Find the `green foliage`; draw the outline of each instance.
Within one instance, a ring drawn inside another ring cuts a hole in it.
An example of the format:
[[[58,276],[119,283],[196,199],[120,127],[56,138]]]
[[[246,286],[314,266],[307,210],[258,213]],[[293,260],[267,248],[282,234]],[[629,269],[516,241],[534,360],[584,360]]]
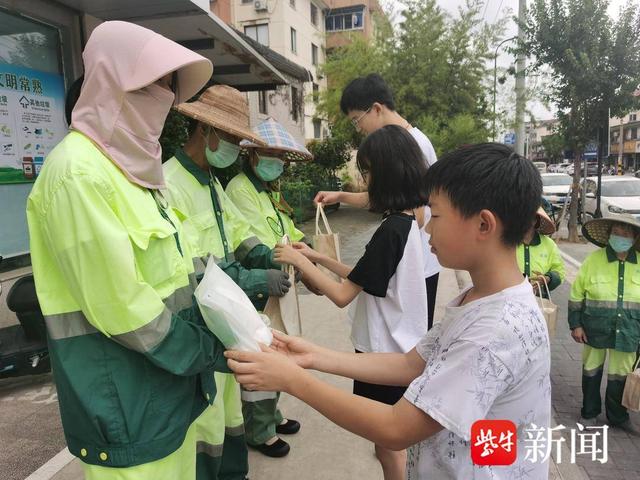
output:
[[[330,80],[329,90],[321,95],[319,110],[331,121],[333,135],[350,140],[355,148],[361,139],[339,107],[341,94],[347,83],[357,77],[375,72],[381,74],[393,91],[398,112],[411,123],[434,135],[432,142],[439,153],[446,151],[453,145],[475,141],[486,141],[488,135],[487,126],[492,119],[492,108],[487,101],[490,96],[492,86],[488,80],[492,73],[486,68],[493,55],[492,50],[504,28],[504,19],[495,24],[484,24],[482,15],[484,4],[481,0],[470,0],[461,8],[456,16],[450,16],[438,6],[436,0],[404,0],[403,19],[395,30],[383,29],[374,41],[369,43],[357,38],[352,44],[337,49],[328,56],[323,70]]]
[[[187,121],[183,115],[173,110],[171,110],[168,116],[159,140],[162,148],[162,161],[164,162],[173,156],[177,148],[181,147],[188,139]]]
[[[321,166],[330,171],[333,172],[347,163],[350,159],[351,144],[343,138],[339,137],[330,137],[320,141],[314,140],[306,146],[314,156],[314,163]]]
[[[557,133],[555,133],[541,138],[541,143],[544,149],[546,157],[549,159],[550,163],[558,163],[562,161],[564,157],[565,142],[563,136]]]
[[[617,21],[613,21],[607,14],[609,0],[534,0],[524,25],[527,39],[522,49],[536,60],[531,69],[538,70],[547,65],[554,71],[548,90],[548,98],[559,107],[560,132],[572,149],[580,154],[585,144],[595,138],[597,128],[607,122],[609,107],[612,115],[617,116],[638,107],[638,101],[631,96],[640,78],[640,15],[637,3],[631,1],[621,10]]]

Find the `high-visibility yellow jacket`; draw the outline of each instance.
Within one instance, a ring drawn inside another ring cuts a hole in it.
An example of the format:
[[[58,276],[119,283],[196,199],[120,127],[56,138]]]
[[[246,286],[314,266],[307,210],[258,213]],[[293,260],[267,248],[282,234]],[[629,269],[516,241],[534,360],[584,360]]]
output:
[[[569,312],[568,319],[571,330],[577,327],[584,328],[589,345],[595,348],[609,348],[624,352],[636,352],[640,341],[640,266],[637,260],[637,253],[634,249],[629,253],[625,261],[620,261],[612,248],[608,246],[590,254],[582,265],[572,286],[569,302]]]
[[[292,242],[299,241],[304,237],[303,233],[296,228],[291,217],[276,208],[271,196],[280,195],[280,192],[271,192],[267,190],[262,182],[248,168],[238,174],[227,185],[226,192],[231,200],[249,222],[255,235],[271,249],[281,240],[282,236],[286,234]]]
[[[250,225],[226,194],[218,180],[198,167],[183,150],[179,149],[174,156],[163,165],[166,187],[165,195],[171,205],[183,219],[185,237],[194,256],[201,257],[205,260],[212,254],[216,262],[245,292],[257,307],[263,307],[268,297],[266,269],[281,269],[280,265],[272,262],[271,249],[265,246],[253,233]],[[204,262],[195,261],[196,266]]]
[[[124,467],[146,463],[165,457],[180,446],[191,423],[215,398],[214,370],[228,372],[221,343],[206,327],[193,298],[195,278],[191,253],[181,234],[179,221],[157,194],[129,182],[122,172],[83,134],[71,131],[49,155],[29,198],[27,208],[33,268],[38,298],[46,320],[50,352],[65,435],[70,451],[87,463],[113,467]]]
[[[551,280],[548,285],[549,290],[555,289],[564,281],[565,275],[565,266],[560,254],[560,250],[555,242],[547,236],[536,233],[528,246],[521,242],[517,249],[517,260],[521,272],[529,278],[534,271],[549,276]]]

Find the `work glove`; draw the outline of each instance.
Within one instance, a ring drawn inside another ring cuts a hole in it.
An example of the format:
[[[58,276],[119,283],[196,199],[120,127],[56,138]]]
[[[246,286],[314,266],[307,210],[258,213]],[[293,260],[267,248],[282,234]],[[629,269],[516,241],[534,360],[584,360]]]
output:
[[[270,296],[282,297],[290,290],[291,284],[289,280],[289,276],[287,273],[280,270],[271,269],[266,271],[267,286],[268,292]]]

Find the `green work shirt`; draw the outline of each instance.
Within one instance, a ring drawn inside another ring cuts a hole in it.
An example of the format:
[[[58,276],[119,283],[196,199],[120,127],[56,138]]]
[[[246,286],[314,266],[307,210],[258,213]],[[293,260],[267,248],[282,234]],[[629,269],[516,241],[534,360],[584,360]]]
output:
[[[569,302],[569,324],[571,329],[579,327],[584,328],[589,345],[595,348],[608,348],[623,352],[636,352],[640,339],[640,266],[637,261],[637,252],[633,250],[629,252],[626,261],[620,261],[612,248],[608,246],[590,254],[582,265],[572,286]]]
[[[262,244],[252,231],[251,227],[242,214],[228,197],[217,179],[197,166],[183,149],[178,149],[175,155],[163,165],[166,188],[164,193],[169,203],[182,219],[186,240],[195,257],[195,266],[202,265],[201,259],[206,261],[211,254],[220,268],[232,278],[245,292],[255,304],[263,304],[268,296],[266,268],[281,268],[271,262],[271,249]]]
[[[226,193],[236,206],[250,223],[254,233],[263,243],[272,248],[280,241],[283,235],[287,234],[292,242],[299,241],[305,237],[303,233],[295,227],[293,220],[286,214],[276,209],[269,196],[278,193],[267,191],[262,182],[251,173],[241,172],[231,180],[226,189]]]
[[[555,242],[547,236],[536,233],[529,245],[522,243],[517,247],[517,260],[520,271],[527,277],[531,277],[532,272],[538,272],[550,277],[550,281],[548,285],[549,290],[555,289],[564,281],[565,275],[565,266],[560,254],[560,250]]]
[[[119,168],[86,136],[72,131],[50,153],[28,199],[27,209],[33,270],[38,298],[47,326],[49,349],[65,436],[70,451],[84,462],[109,467],[126,467],[159,460],[179,448],[191,423],[213,402],[216,392],[213,371],[228,372],[221,343],[207,328],[193,299],[195,284],[192,259],[188,246],[183,240],[180,223],[159,195],[130,182]]]

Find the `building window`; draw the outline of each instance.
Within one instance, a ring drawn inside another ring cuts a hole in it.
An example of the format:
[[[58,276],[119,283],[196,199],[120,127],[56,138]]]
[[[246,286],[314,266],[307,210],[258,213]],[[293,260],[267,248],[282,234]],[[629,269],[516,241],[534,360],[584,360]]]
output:
[[[297,33],[295,29],[291,27],[290,31],[291,41],[291,51],[295,54],[297,54]]]
[[[242,4],[250,4],[254,3],[254,0],[242,0]]]
[[[258,101],[259,113],[262,114],[266,115],[268,114],[267,101],[267,92],[265,91],[259,91],[258,94]]]
[[[320,139],[321,137],[321,129],[322,125],[321,120],[317,119],[314,119],[313,122],[314,134],[314,138],[316,139]]]
[[[632,121],[636,121],[637,119],[637,114],[630,114],[629,119],[630,123]]]
[[[291,89],[291,102],[292,108],[291,115],[294,122],[298,122],[300,109],[301,105],[298,89],[292,86]]]
[[[311,1],[310,6],[310,15],[311,23],[316,26],[318,25],[318,9]]]
[[[312,62],[313,65],[316,66],[318,65],[318,48],[315,44],[311,44]]]
[[[295,9],[296,7],[296,0],[289,0],[290,6],[291,8]]]
[[[325,29],[329,32],[333,31],[354,30],[358,30],[363,29],[364,23],[364,14],[363,7],[359,6],[360,7],[349,7],[342,9],[334,9],[325,18]]]
[[[269,46],[269,33],[268,24],[262,24],[258,25],[244,26],[244,34],[263,45]]]
[[[313,84],[313,89],[312,98],[314,103],[318,103],[319,99],[319,85],[314,83]]]

